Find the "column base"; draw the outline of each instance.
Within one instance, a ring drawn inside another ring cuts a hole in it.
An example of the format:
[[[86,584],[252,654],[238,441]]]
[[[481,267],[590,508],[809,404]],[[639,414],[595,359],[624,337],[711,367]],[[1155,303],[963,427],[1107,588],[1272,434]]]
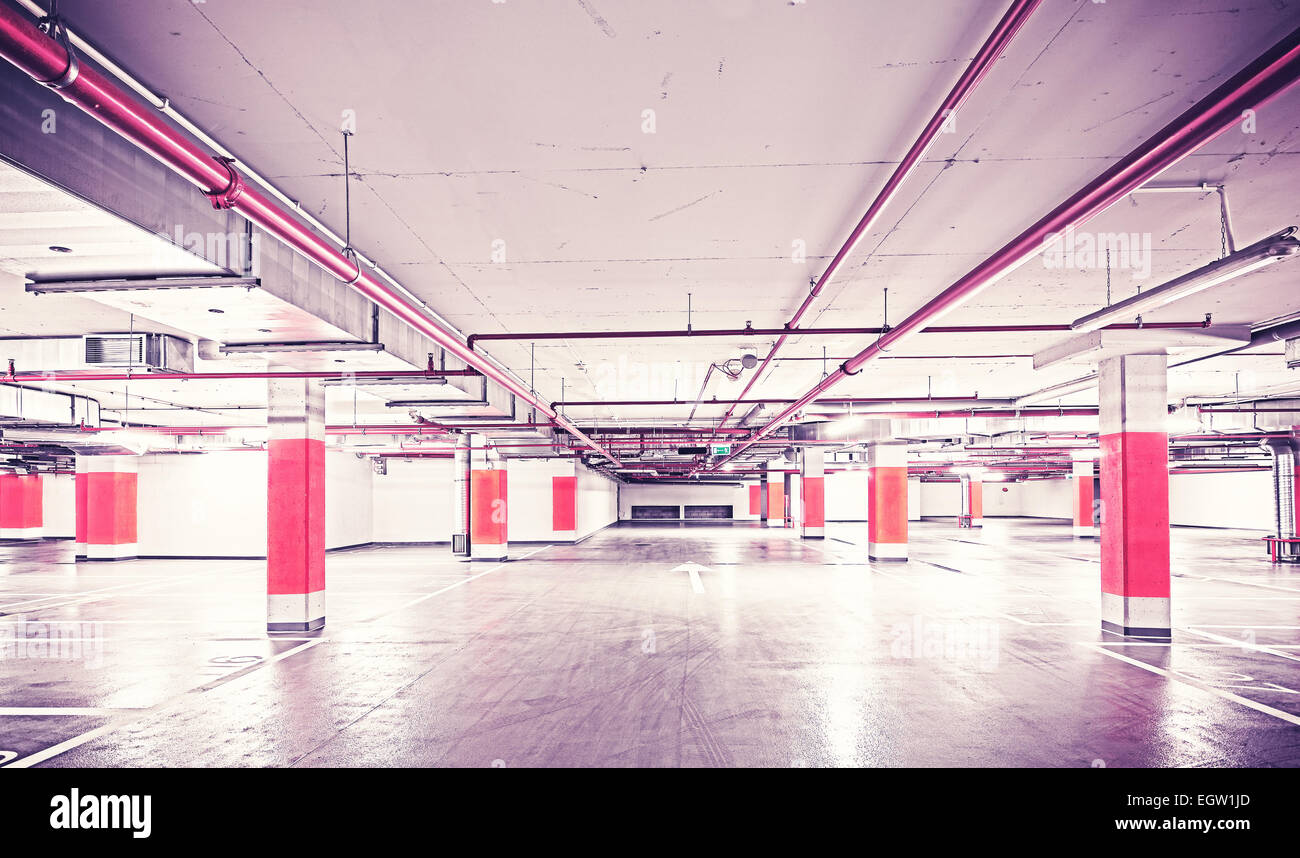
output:
[[[908,558],[908,547],[906,543],[868,543],[868,559],[878,561],[897,561],[906,562]]]
[[[973,517],[970,520],[970,527],[983,527],[983,518],[981,517],[977,518]]]
[[[297,632],[312,631],[325,627],[325,590],[320,590],[312,593],[304,594],[267,594],[267,632]]]
[[[1163,639],[1170,639],[1172,626],[1170,599],[1161,597],[1127,597],[1103,592],[1101,607],[1101,627],[1105,631],[1119,635]]]
[[[471,553],[469,559],[473,561],[488,561],[503,562],[508,559],[508,544],[476,544],[471,545]]]
[[[86,559],[87,555],[87,547],[86,543],[78,542],[74,542],[73,546],[75,559]]]
[[[565,531],[553,531],[553,538],[559,542],[575,542],[577,538],[575,530],[567,530]]]
[[[1077,538],[1097,538],[1097,530],[1095,526],[1087,526],[1075,525],[1073,528],[1073,536]]]
[[[36,527],[34,528],[0,528],[0,539],[26,540],[39,539],[43,537],[43,528]]]
[[[129,544],[105,545],[87,544],[86,549],[86,560],[132,560],[138,558],[138,544],[134,543]]]
[[[801,534],[801,538],[808,539],[824,539],[825,537],[824,527],[804,527]]]

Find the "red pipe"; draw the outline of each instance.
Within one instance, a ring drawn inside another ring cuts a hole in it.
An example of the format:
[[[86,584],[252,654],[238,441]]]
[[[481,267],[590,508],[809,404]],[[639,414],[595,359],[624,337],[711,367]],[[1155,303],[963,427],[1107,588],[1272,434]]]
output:
[[[431,378],[473,376],[478,377],[482,374],[475,370],[430,371],[425,370],[395,371],[359,371],[351,372],[329,371],[264,371],[193,373],[171,372],[104,373],[92,372],[24,372],[0,377],[5,381],[18,383],[29,382],[58,382],[71,383],[87,381],[183,381],[249,379],[316,379],[345,381],[350,379]]]
[[[849,375],[856,375],[867,362],[912,336],[929,322],[951,311],[1038,254],[1067,228],[1081,225],[1226,130],[1239,123],[1244,110],[1257,108],[1300,79],[1300,30],[1296,30],[1255,61],[1197,103],[980,264],[844,364],[743,442],[732,456],[744,450],[750,442],[768,435]]]
[[[932,116],[920,135],[911,147],[785,327],[794,330],[804,314],[821,293],[897,193],[901,185],[914,171],[930,146],[988,72],[1039,4],[1041,0],[1015,0]],[[739,398],[743,399],[762,376],[788,338],[788,334],[782,333],[746,385]],[[724,427],[734,412],[734,405],[718,424]]]
[[[740,337],[755,336],[835,336],[876,335],[885,333],[887,329],[880,327],[759,328],[749,327],[742,329],[642,330],[588,331],[515,332],[472,334],[466,340],[471,349],[477,341],[525,341],[611,339]],[[928,334],[1038,332],[1069,332],[1073,330],[1069,324],[1024,324],[1008,325],[932,326],[920,331]],[[1191,322],[1119,323],[1107,326],[1103,330],[1172,329],[1203,328],[1211,326],[1208,320]]]
[[[243,182],[233,166],[210,155],[190,138],[163,121],[156,109],[143,105],[104,74],[83,62],[74,80],[57,91],[60,96],[157,159],[201,189],[217,209],[234,209],[349,286],[507,389],[616,465],[617,459],[531,393],[526,386],[474,352],[387,285],[316,233],[310,226]],[[0,3],[0,56],[41,84],[62,79],[70,66],[70,54],[59,42],[41,32],[21,13]]]
[[[1257,407],[1225,406],[1221,407],[1207,406],[1198,406],[1197,413],[1231,413],[1235,412],[1246,413],[1289,413],[1300,412],[1300,406],[1290,407]]]
[[[693,401],[671,400],[594,400],[560,401],[552,403],[552,407],[653,406],[738,405],[771,404],[786,404],[796,401],[792,399],[755,399],[717,400]],[[833,398],[816,400],[818,404],[849,404],[914,403],[933,402],[970,401],[978,398],[974,396],[936,396],[934,397],[865,397]],[[1014,397],[995,398],[1009,403]]]

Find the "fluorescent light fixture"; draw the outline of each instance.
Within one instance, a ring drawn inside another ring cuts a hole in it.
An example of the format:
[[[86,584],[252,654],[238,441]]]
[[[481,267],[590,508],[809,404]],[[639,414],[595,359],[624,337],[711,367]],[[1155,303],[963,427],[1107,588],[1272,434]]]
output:
[[[1098,383],[1098,377],[1095,373],[1082,378],[1052,386],[1018,398],[1014,402],[1015,408],[1044,402],[1057,399],[1097,387]]]
[[[1264,267],[1300,253],[1300,241],[1292,236],[1297,228],[1293,226],[1191,272],[1152,289],[1075,320],[1071,325],[1072,330],[1083,332],[1094,331],[1114,323],[1129,322],[1146,312]]]

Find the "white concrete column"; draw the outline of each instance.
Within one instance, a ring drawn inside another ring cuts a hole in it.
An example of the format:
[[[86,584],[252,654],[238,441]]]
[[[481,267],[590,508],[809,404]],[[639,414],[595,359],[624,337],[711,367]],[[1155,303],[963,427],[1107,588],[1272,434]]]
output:
[[[819,447],[804,447],[799,450],[800,472],[801,526],[801,537],[807,539],[822,539],[825,534],[825,475],[824,450]]]
[[[1100,432],[1099,436],[1102,495],[1101,520],[1101,584],[1102,628],[1123,635],[1168,638],[1171,629],[1169,500],[1166,375],[1166,355],[1121,355],[1099,363]]]

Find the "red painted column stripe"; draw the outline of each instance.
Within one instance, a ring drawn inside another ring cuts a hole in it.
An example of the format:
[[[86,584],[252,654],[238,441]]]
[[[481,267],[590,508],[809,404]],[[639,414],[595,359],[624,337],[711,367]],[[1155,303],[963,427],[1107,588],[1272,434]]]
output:
[[[905,544],[908,540],[907,504],[907,467],[871,467],[868,472],[868,542],[882,544]]]
[[[18,529],[22,527],[22,491],[18,474],[0,474],[0,530]]]
[[[769,522],[776,521],[784,522],[785,517],[784,496],[784,485],[778,482],[769,482],[768,491],[768,518]]]
[[[969,481],[969,507],[971,518],[977,520],[983,518],[983,482],[973,479]]]
[[[281,438],[268,441],[268,500],[267,585],[269,595],[295,595],[313,593],[325,589],[325,444],[323,440],[312,438]]]
[[[83,546],[87,543],[88,521],[87,496],[88,474],[79,470],[74,476],[75,504],[75,529],[74,543],[79,546]]]
[[[576,476],[553,476],[552,481],[553,523],[553,531],[568,532],[576,531]]]
[[[1075,515],[1074,524],[1081,527],[1093,527],[1093,519],[1094,476],[1075,476]]]
[[[803,477],[801,487],[801,498],[803,506],[803,523],[805,527],[825,527],[825,477]]]
[[[1120,432],[1099,436],[1102,463],[1102,495],[1105,535],[1102,544],[1102,592],[1121,596],[1170,598],[1170,553],[1168,478],[1168,440],[1165,432]]]
[[[502,469],[489,470],[476,470],[471,472],[471,544],[488,545],[503,545],[508,543],[508,508],[506,471]]]
[[[757,484],[749,485],[749,514],[757,516],[761,514],[761,486]]]

